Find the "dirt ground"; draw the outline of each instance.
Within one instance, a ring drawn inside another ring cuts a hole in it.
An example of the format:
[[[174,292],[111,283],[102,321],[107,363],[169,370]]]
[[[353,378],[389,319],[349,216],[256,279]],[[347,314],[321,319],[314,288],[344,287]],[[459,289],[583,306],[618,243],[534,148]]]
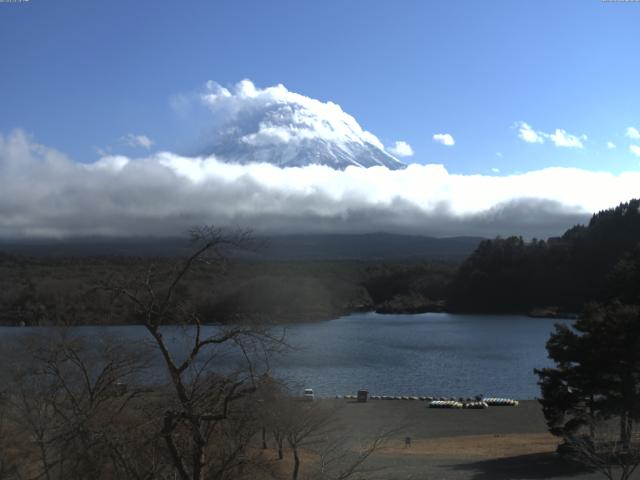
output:
[[[562,460],[555,453],[558,440],[548,433],[539,404],[535,401],[524,401],[517,407],[493,407],[483,410],[452,410],[427,408],[426,402],[401,400],[376,400],[362,403],[346,400],[320,400],[336,409],[339,423],[344,430],[363,440],[373,437],[378,432],[392,428],[397,429],[384,448],[376,453],[368,462],[373,471],[365,478],[372,479],[450,479],[454,480],[525,479],[566,479],[593,480],[603,478],[599,474],[587,472]],[[410,436],[410,446],[404,442]]]

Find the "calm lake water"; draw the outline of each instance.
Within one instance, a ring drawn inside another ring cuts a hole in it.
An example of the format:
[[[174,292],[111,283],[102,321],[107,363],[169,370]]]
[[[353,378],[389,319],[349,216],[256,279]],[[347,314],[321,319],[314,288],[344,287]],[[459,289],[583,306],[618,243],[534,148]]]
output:
[[[450,396],[471,396],[481,393],[487,396],[506,396],[521,399],[535,398],[539,393],[533,369],[551,365],[546,355],[545,344],[556,320],[509,315],[464,315],[437,313],[409,315],[385,315],[368,313],[352,315],[330,321],[287,325],[286,330],[287,341],[295,348],[283,356],[273,359],[273,373],[299,387],[312,387],[322,397],[355,393],[356,389],[365,388],[375,394]],[[111,327],[78,327],[73,330],[85,335],[106,332],[113,336],[136,340],[144,339],[148,335],[141,326],[115,326]],[[22,333],[39,329],[0,327],[0,338],[7,340]]]

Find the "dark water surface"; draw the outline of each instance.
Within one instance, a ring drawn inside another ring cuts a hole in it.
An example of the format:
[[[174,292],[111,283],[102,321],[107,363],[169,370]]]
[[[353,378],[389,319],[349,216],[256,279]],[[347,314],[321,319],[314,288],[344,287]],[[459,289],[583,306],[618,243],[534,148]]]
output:
[[[532,369],[550,365],[546,355],[545,344],[556,320],[507,315],[462,315],[429,313],[413,315],[356,314],[333,321],[306,325],[296,325],[288,329],[288,337],[293,344],[304,346],[301,350],[288,355],[287,361],[278,365],[278,371],[284,376],[313,387],[322,395],[351,393],[360,388],[366,388],[373,393],[399,395],[466,396],[482,393],[488,396],[508,396],[521,399],[533,398],[540,395]]]
[[[540,395],[533,369],[551,365],[546,355],[545,344],[556,320],[510,315],[466,315],[435,313],[408,315],[386,315],[367,313],[347,316],[337,320],[289,325],[285,328],[287,340],[294,348],[285,355],[273,359],[274,374],[300,387],[313,387],[319,397],[353,393],[360,388],[367,388],[371,393],[395,395],[469,396],[482,393],[486,396],[507,396],[520,399],[529,399]],[[111,327],[76,327],[73,331],[89,337],[103,332],[130,340],[144,340],[149,334],[140,326],[115,326]],[[0,327],[0,335],[5,341],[20,333],[43,329]],[[176,327],[173,331],[174,347],[179,350],[182,329]]]

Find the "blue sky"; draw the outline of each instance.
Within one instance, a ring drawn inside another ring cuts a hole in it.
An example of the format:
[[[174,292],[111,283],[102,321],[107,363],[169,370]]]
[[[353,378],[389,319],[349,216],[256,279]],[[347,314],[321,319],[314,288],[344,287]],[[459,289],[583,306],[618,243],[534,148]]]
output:
[[[33,135],[37,141],[60,150],[79,161],[95,161],[97,147],[112,146],[115,152],[132,153],[119,139],[129,133],[144,134],[155,141],[154,149],[184,152],[196,133],[169,106],[173,95],[198,89],[209,79],[228,86],[248,77],[261,88],[282,83],[290,90],[316,99],[334,101],[388,145],[399,139],[408,142],[416,153],[408,161],[444,164],[451,173],[523,172],[550,166],[569,166],[615,172],[639,169],[640,157],[630,153],[626,127],[640,128],[640,72],[638,61],[640,3],[605,3],[597,0],[475,1],[215,1],[166,2],[113,0],[106,2],[32,0],[21,4],[0,4],[0,56],[3,66],[0,78],[0,132],[21,128]],[[578,137],[586,135],[582,148],[556,147],[550,139],[541,144],[523,142],[514,124],[523,121],[539,132],[553,133],[558,128]],[[456,140],[451,148],[432,141],[435,133],[450,133]],[[606,148],[610,140],[617,148]]]

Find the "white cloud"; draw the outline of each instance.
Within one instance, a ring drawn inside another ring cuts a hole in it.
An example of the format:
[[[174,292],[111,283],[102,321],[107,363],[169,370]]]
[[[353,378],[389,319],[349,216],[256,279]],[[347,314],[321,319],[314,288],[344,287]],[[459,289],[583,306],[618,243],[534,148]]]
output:
[[[396,141],[393,146],[387,148],[388,151],[394,155],[400,157],[409,157],[415,155],[411,145],[404,141]]]
[[[584,148],[582,141],[587,139],[586,135],[582,135],[579,139],[577,136],[569,134],[563,129],[556,129],[555,133],[549,134],[544,135],[551,140],[557,147],[576,148]]]
[[[159,152],[140,158],[109,156],[91,164],[77,163],[59,152],[36,143],[21,130],[5,135],[0,134],[0,236],[51,235],[176,235],[197,224],[242,225],[267,233],[356,232],[384,231],[433,235],[510,235],[539,236],[556,235],[575,223],[587,220],[589,213],[614,206],[637,195],[640,172],[628,172],[617,175],[570,168],[552,168],[511,175],[462,175],[449,173],[442,165],[409,165],[406,169],[391,171],[383,167],[363,168],[350,167],[343,171],[316,165],[299,168],[281,168],[266,164],[243,165],[222,163],[214,157],[186,157],[167,152]]]
[[[531,126],[524,122],[520,122],[517,124],[519,128],[518,137],[524,141],[528,143],[543,143],[544,139],[535,131],[531,127]]]
[[[437,133],[439,134],[434,134],[432,138],[436,142],[446,146],[451,146],[455,145],[455,141],[453,137],[453,136],[448,133]]]
[[[495,167],[491,168],[491,170],[492,172],[497,174],[500,173],[500,169]]]
[[[155,143],[152,139],[145,135],[138,135],[130,133],[120,138],[120,142],[128,146],[135,148],[141,147],[142,148],[148,149]]]
[[[235,122],[237,128],[249,130],[254,126],[247,125],[253,118],[259,122],[255,132],[247,133],[243,138],[249,143],[263,144],[272,141],[297,141],[319,136],[326,140],[338,140],[347,139],[358,143],[369,142],[379,148],[384,149],[382,143],[375,135],[362,129],[354,117],[344,112],[340,106],[332,102],[324,102],[289,91],[283,84],[258,90],[250,80],[242,80],[231,91],[210,80],[207,84],[207,92],[201,95],[202,102],[217,115],[224,116],[225,122]],[[238,127],[238,120],[243,120]],[[267,114],[262,114],[266,108]]]
[[[614,149],[616,148],[616,144],[610,141],[608,141],[607,144],[607,148],[610,149]]]
[[[583,141],[585,141],[589,138],[585,135],[578,136],[570,134],[565,129],[556,129],[554,133],[546,133],[542,131],[535,131],[530,125],[525,122],[517,122],[516,125],[518,128],[518,137],[522,140],[528,143],[537,143],[541,144],[545,142],[545,140],[550,140],[556,147],[577,148],[583,148],[584,146]]]
[[[640,157],[640,146],[638,145],[631,144],[629,147],[630,152],[634,155]]]
[[[625,136],[632,139],[637,140],[635,139],[640,139],[640,131],[634,127],[627,127],[626,131],[625,132]]]

